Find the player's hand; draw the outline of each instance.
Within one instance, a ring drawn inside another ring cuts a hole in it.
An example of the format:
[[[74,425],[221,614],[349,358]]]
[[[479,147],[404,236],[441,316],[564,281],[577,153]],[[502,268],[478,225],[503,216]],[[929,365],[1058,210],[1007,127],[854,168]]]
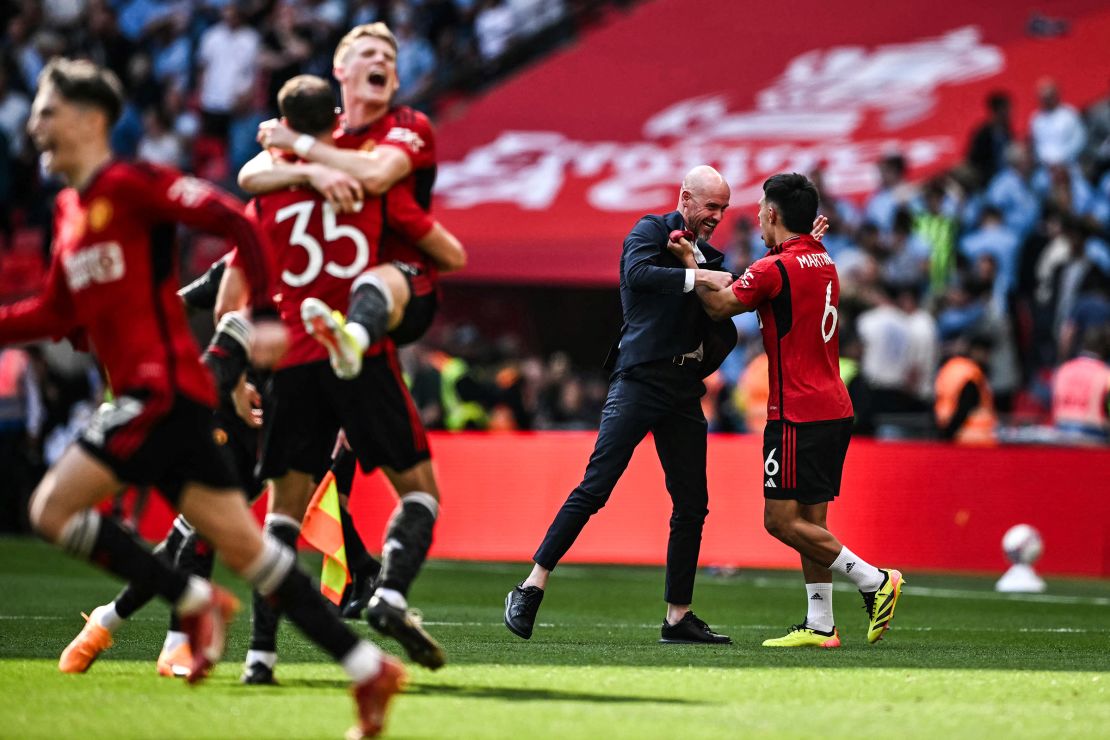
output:
[[[716,291],[728,289],[734,281],[731,273],[721,271],[698,269],[695,274],[695,286],[706,287],[713,291]]]
[[[231,395],[232,401],[237,415],[251,428],[261,428],[262,422],[261,396],[255,386],[246,381],[246,374],[240,377],[239,382]]]
[[[264,149],[277,149],[287,152],[294,152],[293,146],[299,134],[277,119],[270,119],[259,124],[256,139]]]
[[[827,217],[823,215],[818,215],[813,224],[811,235],[814,239],[820,241],[829,228]]]
[[[250,357],[251,361],[256,367],[265,368],[272,367],[278,363],[287,350],[289,341],[288,332],[284,325],[279,321],[271,320],[263,320],[255,323],[252,331]]]
[[[694,255],[694,246],[688,232],[684,232],[677,230],[671,233],[667,245],[668,251],[689,267],[693,267],[697,264]]]
[[[313,166],[309,174],[309,184],[326,199],[329,204],[339,213],[352,213],[357,211],[361,206],[363,198],[363,191],[361,183],[352,176],[337,170],[321,166]]]

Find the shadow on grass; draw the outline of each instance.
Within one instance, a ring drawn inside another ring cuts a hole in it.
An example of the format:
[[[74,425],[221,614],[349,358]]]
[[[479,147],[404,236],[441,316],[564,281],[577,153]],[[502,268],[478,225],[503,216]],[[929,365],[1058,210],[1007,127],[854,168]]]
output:
[[[698,705],[706,703],[684,699],[603,694],[529,688],[494,686],[414,685],[410,685],[404,692],[408,695],[508,700],[513,701],[570,701],[600,703],[633,703],[689,705]]]

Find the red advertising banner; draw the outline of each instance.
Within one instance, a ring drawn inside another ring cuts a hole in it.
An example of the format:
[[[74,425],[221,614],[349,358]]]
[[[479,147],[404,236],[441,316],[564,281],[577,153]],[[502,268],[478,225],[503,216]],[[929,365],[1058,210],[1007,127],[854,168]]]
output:
[[[985,118],[984,97],[992,90],[1005,89],[1015,97],[1014,123],[1022,133],[1035,105],[1035,84],[1044,75],[1058,79],[1064,101],[1080,106],[1106,95],[1110,69],[1110,6],[1102,0],[986,0],[974,3],[876,3],[865,0],[800,0],[786,4],[735,3],[728,0],[658,0],[648,2],[471,103],[457,119],[439,121],[440,170],[436,203],[437,215],[469,245],[470,265],[456,279],[615,284],[621,241],[639,214],[673,210],[681,177],[693,164],[710,163],[720,170],[733,187],[733,212],[753,212],[763,179],[778,171],[808,172],[821,164],[829,190],[843,197],[861,197],[877,185],[876,160],[892,150],[905,154],[913,180],[946,169],[961,159],[971,130]],[[731,223],[725,221],[716,238],[723,240]]]
[[[1003,532],[1016,523],[1029,523],[1041,532],[1046,548],[1038,569],[1046,573],[1110,577],[1110,450],[1039,448],[966,448],[930,443],[881,443],[858,438],[849,449],[840,499],[830,505],[829,528],[859,555],[880,565],[906,569],[1000,572],[1006,564],[1000,545]],[[560,505],[579,482],[595,440],[594,432],[550,432],[546,433],[434,433],[430,436],[443,498],[431,556],[448,559],[529,561]],[[702,566],[797,568],[797,555],[763,530],[761,437],[745,435],[710,435],[708,457],[709,512],[701,552]],[[653,445],[649,439],[640,445],[607,506],[591,519],[565,562],[660,564],[665,560],[670,502]],[[352,500],[352,514],[370,549],[376,551],[396,499],[380,476],[359,479]],[[153,498],[141,532],[151,540],[163,536],[171,519],[160,499]]]

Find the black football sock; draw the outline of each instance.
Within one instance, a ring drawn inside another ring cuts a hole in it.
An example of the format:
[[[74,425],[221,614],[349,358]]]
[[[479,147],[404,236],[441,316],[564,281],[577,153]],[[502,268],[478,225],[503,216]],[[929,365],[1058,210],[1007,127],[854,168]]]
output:
[[[387,331],[389,316],[393,301],[388,289],[376,274],[364,274],[354,281],[352,286],[347,317],[347,321],[357,323],[366,328],[370,346],[382,339]]]
[[[182,573],[193,575],[209,580],[214,568],[215,552],[209,543],[194,532],[190,536],[184,539],[178,548],[174,562],[175,569]],[[181,632],[180,620],[176,612],[171,610],[169,631]]]
[[[152,588],[141,588],[132,583],[128,583],[115,599],[113,603],[116,612],[121,619],[128,619],[136,612],[152,600],[156,595]],[[190,529],[186,523],[180,528],[177,523],[185,521],[179,516],[174,522],[168,535],[164,540],[154,547],[152,554],[171,567],[174,567],[175,554],[181,546],[187,539],[186,528]]]
[[[438,501],[430,494],[422,492],[413,492],[402,497],[387,526],[382,562],[381,587],[398,592],[406,598],[409,589],[425,560],[432,541],[434,525],[438,514]]]
[[[309,577],[297,566],[294,551],[272,536],[265,536],[263,551],[256,562],[250,566],[244,574],[253,584],[257,592],[279,607],[305,635],[335,659],[341,661],[359,644],[359,640],[353,632],[344,625],[332,611]]]
[[[101,518],[93,509],[76,513],[65,525],[57,544],[70,555],[86,560],[126,580],[141,593],[148,591],[164,598],[173,605],[186,593],[188,578],[172,569],[167,562],[155,555],[113,520]]]
[[[273,589],[263,591],[256,587],[252,594],[252,629],[249,650],[276,652],[277,631],[282,611],[268,595]],[[300,528],[291,518],[281,515],[269,514],[266,518],[263,532],[295,555]]]
[[[370,555],[354,525],[350,514],[346,506],[340,505],[340,520],[343,533],[345,550],[349,567],[353,575],[359,579],[372,579],[377,577],[381,570],[381,564]]]

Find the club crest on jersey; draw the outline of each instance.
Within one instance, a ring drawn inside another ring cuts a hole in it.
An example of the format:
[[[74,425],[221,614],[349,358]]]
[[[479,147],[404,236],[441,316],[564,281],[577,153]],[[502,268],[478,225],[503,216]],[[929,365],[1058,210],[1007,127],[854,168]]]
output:
[[[96,198],[90,205],[87,212],[87,218],[88,226],[94,233],[103,230],[111,220],[113,215],[113,209],[109,200],[105,198]]]
[[[414,131],[408,128],[400,127],[393,127],[386,135],[385,140],[402,144],[414,151],[418,151],[424,147],[425,143],[423,139]]]
[[[79,291],[93,284],[105,284],[120,280],[125,274],[125,264],[122,249],[118,242],[108,242],[93,245],[63,256],[62,260],[68,286],[71,292]]]

